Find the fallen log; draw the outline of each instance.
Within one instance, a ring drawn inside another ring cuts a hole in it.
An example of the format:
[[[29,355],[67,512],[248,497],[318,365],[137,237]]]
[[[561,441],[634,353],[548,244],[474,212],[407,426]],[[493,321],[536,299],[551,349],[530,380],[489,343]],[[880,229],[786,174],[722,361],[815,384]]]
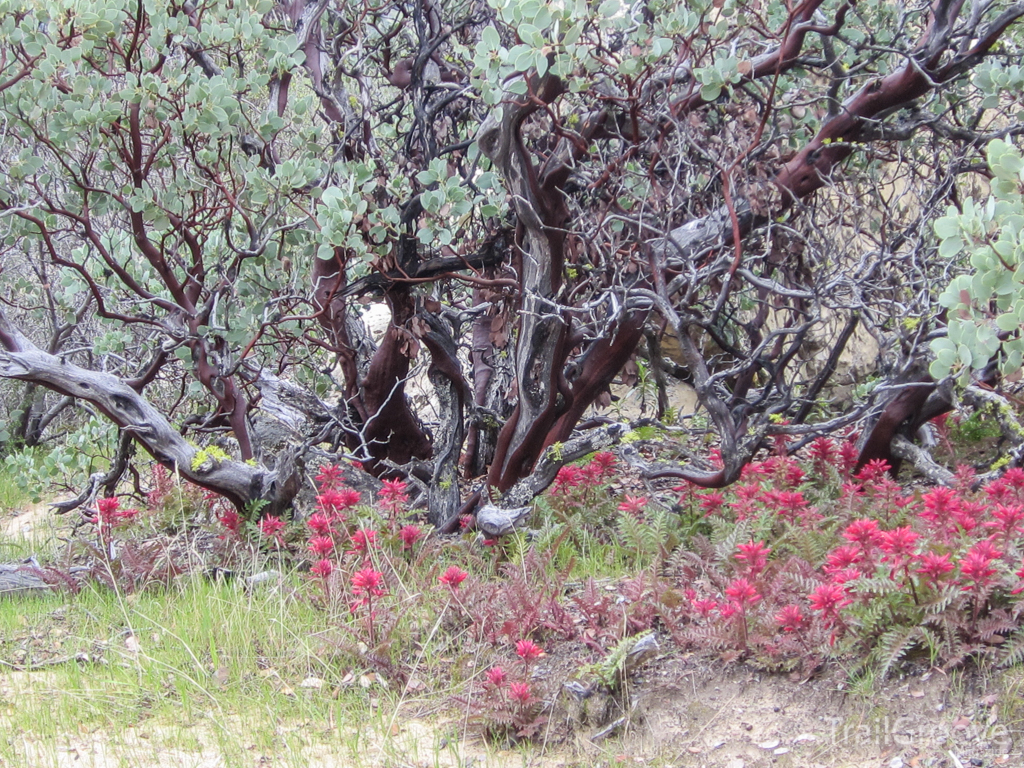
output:
[[[49,583],[41,576],[38,568],[32,565],[20,564],[0,564],[0,598],[7,597],[14,597],[37,594],[42,594],[53,591],[53,585]]]

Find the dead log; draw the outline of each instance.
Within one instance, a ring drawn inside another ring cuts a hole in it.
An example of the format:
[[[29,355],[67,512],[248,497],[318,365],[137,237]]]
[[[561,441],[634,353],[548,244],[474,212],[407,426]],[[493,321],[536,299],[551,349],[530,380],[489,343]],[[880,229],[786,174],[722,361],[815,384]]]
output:
[[[40,576],[39,569],[32,565],[18,564],[0,564],[0,598],[47,594],[53,592],[53,586]]]

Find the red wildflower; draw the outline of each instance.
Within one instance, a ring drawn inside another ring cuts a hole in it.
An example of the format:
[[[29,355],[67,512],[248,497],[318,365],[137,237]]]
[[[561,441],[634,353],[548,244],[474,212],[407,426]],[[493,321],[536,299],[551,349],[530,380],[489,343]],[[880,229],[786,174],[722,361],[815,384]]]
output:
[[[756,483],[743,484],[735,486],[736,502],[732,505],[732,509],[736,516],[737,520],[744,520],[751,516],[756,512],[761,491],[760,484]]]
[[[950,530],[954,514],[960,510],[961,502],[953,490],[945,487],[938,487],[921,497],[925,508],[920,513],[920,517],[932,523],[943,535]]]
[[[741,608],[757,603],[761,598],[761,596],[747,578],[738,578],[731,583],[725,590],[725,595]]]
[[[972,551],[976,552],[980,556],[992,560],[996,560],[1002,557],[1003,553],[998,549],[994,545],[990,540],[981,540],[972,547]]]
[[[959,507],[953,511],[953,518],[955,522],[963,531],[968,533],[974,530],[978,526],[979,518],[983,516],[988,508],[987,504],[980,502],[973,502],[963,501]]]
[[[870,483],[887,476],[891,468],[888,462],[883,459],[872,459],[863,466],[860,471],[856,473],[855,478],[865,483]]]
[[[1016,505],[1008,506],[998,503],[992,513],[994,520],[983,523],[985,527],[994,529],[997,533],[1006,538],[1013,537],[1020,533],[1024,533],[1024,529],[1021,525],[1024,520],[1024,507]]]
[[[524,682],[513,682],[510,686],[510,697],[524,705],[531,700],[531,692],[529,684]]]
[[[862,577],[863,573],[859,570],[855,568],[848,568],[846,569],[838,570],[830,574],[832,583],[843,587],[845,591],[848,595],[853,588],[845,586],[849,583],[857,580]]]
[[[695,599],[691,601],[692,606],[702,617],[706,618],[712,614],[718,607],[718,602],[712,599]]]
[[[343,481],[343,469],[338,465],[328,465],[321,468],[320,472],[316,475],[315,480],[318,486],[322,490],[335,488]]]
[[[133,508],[119,511],[120,522],[124,523],[133,521],[140,513],[140,510]]]
[[[557,495],[565,495],[569,493],[570,489],[580,486],[584,479],[582,470],[577,465],[565,465],[558,472],[552,486],[552,494]]]
[[[741,608],[738,604],[731,602],[722,605],[719,609],[719,616],[723,619],[729,620],[734,615],[740,612]]]
[[[536,659],[543,655],[543,650],[532,641],[528,639],[523,639],[516,642],[516,653],[523,661],[527,663]]]
[[[771,548],[767,548],[764,541],[746,543],[740,544],[736,548],[740,551],[736,555],[736,559],[745,565],[750,576],[754,577],[760,573],[766,567],[768,556],[771,552]]]
[[[314,565],[312,567],[310,572],[315,576],[324,579],[328,578],[333,573],[334,567],[332,562],[328,559],[321,559]]]
[[[740,477],[741,481],[746,482],[759,483],[761,479],[766,477],[771,474],[771,467],[766,465],[766,462],[751,462],[742,468]]]
[[[775,620],[784,632],[791,633],[798,631],[804,626],[806,620],[799,606],[793,605],[789,605],[782,608],[779,613],[775,615]]]
[[[1023,581],[1018,587],[1011,591],[1011,594],[1019,594],[1024,591],[1024,563],[1022,563],[1021,569],[1014,574]]]
[[[794,522],[804,518],[809,510],[808,503],[801,491],[767,491],[764,495],[766,503],[773,507],[780,517],[787,521]]]
[[[381,490],[379,494],[379,500],[382,507],[393,514],[395,513],[408,502],[407,487],[407,483],[401,480],[396,479],[394,480],[383,480]]]
[[[359,529],[352,533],[350,537],[352,548],[349,552],[351,554],[360,553],[364,553],[369,549],[374,547],[376,544],[377,531],[369,529]]]
[[[328,536],[315,536],[310,539],[308,543],[308,550],[316,556],[320,557],[324,557],[331,553],[334,549],[334,540]]]
[[[854,439],[850,439],[841,444],[839,450],[840,467],[842,474],[849,475],[857,464],[859,457],[859,450]]]
[[[460,516],[459,521],[459,525],[461,530],[466,530],[471,528],[475,521],[474,515],[467,514]]]
[[[462,582],[467,578],[468,573],[462,570],[453,564],[439,578],[439,582],[447,586],[453,590],[457,589]]]
[[[992,501],[1007,504],[1024,504],[1024,469],[1013,467],[1005,472],[1002,477],[986,485],[985,491]]]
[[[228,508],[217,519],[225,529],[230,532],[236,534],[241,530],[242,519],[238,512],[232,508]]]
[[[882,537],[882,533],[879,529],[877,521],[870,519],[858,519],[848,525],[843,534],[844,538],[860,546],[865,552],[869,552],[881,543]]]
[[[383,577],[381,573],[371,568],[367,568],[355,572],[351,578],[351,582],[354,594],[359,595],[380,596],[384,595],[386,591],[383,586]]]
[[[618,506],[618,511],[629,514],[635,517],[639,517],[648,503],[647,497],[635,497],[630,495],[626,495],[624,500]]]
[[[599,452],[594,455],[589,465],[597,467],[599,471],[598,475],[601,479],[605,479],[614,473],[615,468],[617,461],[615,455],[609,452]]]
[[[421,537],[422,533],[421,529],[414,525],[406,525],[399,530],[399,537],[403,545],[403,549],[407,550],[412,548],[414,543]]]
[[[97,500],[96,505],[100,522],[108,524],[112,524],[117,521],[119,506],[119,500],[115,497],[105,497]]]
[[[920,566],[915,569],[915,572],[925,576],[931,583],[936,584],[941,578],[945,574],[955,569],[949,554],[940,555],[933,552],[927,552],[919,557]]]
[[[806,480],[806,474],[796,461],[792,459],[787,459],[782,478],[785,485],[790,488],[795,488],[800,486]]]
[[[887,554],[883,559],[899,565],[913,557],[916,542],[921,537],[908,526],[904,526],[881,533],[880,548]]]
[[[318,512],[310,516],[306,523],[307,527],[311,530],[312,533],[318,536],[330,536],[333,532],[332,521],[326,514]]]
[[[501,688],[507,680],[507,674],[499,665],[488,670],[486,674],[488,680],[495,688]]]
[[[266,538],[275,538],[280,540],[281,534],[285,526],[285,522],[276,516],[266,516],[259,521],[258,528],[261,535]]]
[[[829,553],[823,569],[827,573],[831,574],[838,571],[858,566],[864,561],[864,553],[857,545],[845,545],[835,549]]]
[[[984,541],[972,548],[960,563],[960,572],[962,577],[973,584],[963,584],[964,591],[976,588],[981,589],[988,585],[992,577],[996,572],[995,568],[990,567],[994,557],[989,556],[993,551],[997,557],[1001,554],[991,549],[991,545],[988,541]],[[983,548],[981,544],[989,546]]]
[[[851,602],[842,586],[834,583],[826,583],[821,585],[809,595],[810,602],[812,610],[819,612],[826,621],[830,622],[838,618],[840,609]]]
[[[706,516],[711,516],[721,511],[725,503],[725,498],[723,493],[710,491],[699,494],[700,502],[700,507]],[[627,496],[627,499],[631,498]]]
[[[808,453],[811,459],[814,472],[820,477],[824,477],[827,473],[827,467],[834,465],[837,458],[837,450],[834,441],[826,437],[822,436],[814,440],[808,448]]]

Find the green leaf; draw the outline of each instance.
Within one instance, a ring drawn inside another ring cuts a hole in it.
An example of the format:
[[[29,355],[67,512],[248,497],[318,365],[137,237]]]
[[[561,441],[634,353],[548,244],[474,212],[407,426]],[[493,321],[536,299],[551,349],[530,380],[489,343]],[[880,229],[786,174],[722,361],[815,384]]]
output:
[[[485,46],[490,50],[497,50],[500,46],[500,37],[498,32],[493,26],[489,25],[482,32],[481,39]]]

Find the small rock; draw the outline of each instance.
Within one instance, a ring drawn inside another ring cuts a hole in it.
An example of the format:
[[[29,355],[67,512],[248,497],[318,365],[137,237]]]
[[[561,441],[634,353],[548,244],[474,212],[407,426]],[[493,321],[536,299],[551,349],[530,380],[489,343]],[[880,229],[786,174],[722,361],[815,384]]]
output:
[[[803,733],[794,738],[793,741],[794,744],[804,742],[812,742],[817,740],[816,734],[808,733]]]
[[[745,764],[743,760],[739,758],[735,758],[726,763],[725,768],[745,768]]]
[[[225,665],[221,665],[213,672],[213,681],[216,686],[221,687],[227,684],[229,677],[229,670]]]
[[[311,676],[303,680],[300,684],[300,688],[307,689],[313,689],[318,690],[322,688],[325,682],[320,678]]]
[[[255,588],[259,588],[279,584],[282,580],[282,574],[276,570],[268,570],[253,575],[245,579],[245,586],[246,590],[251,590]]]
[[[773,750],[777,748],[780,744],[780,740],[776,738],[762,742],[757,744],[758,747],[765,750]]]
[[[888,764],[888,768],[903,768],[905,764],[903,760],[900,756],[896,756]]]
[[[909,696],[913,698],[922,698],[925,696],[925,692],[922,690],[909,690]]]
[[[966,730],[970,727],[971,723],[970,719],[965,716],[960,716],[954,721],[952,726],[953,730],[962,731]]]
[[[141,646],[137,638],[134,634],[129,634],[125,640],[125,647],[128,653],[132,655],[138,655],[141,650]]]
[[[773,754],[779,756],[789,753],[791,750],[787,747],[779,747],[773,750]]]

